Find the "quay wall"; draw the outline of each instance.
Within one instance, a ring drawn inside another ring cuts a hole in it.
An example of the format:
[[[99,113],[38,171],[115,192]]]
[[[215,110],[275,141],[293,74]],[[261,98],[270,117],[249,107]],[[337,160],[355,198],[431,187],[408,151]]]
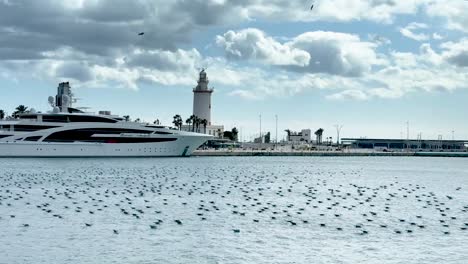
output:
[[[468,152],[337,152],[329,151],[331,152],[309,151],[291,151],[287,152],[271,151],[216,151],[198,150],[193,153],[192,156],[211,157],[236,156],[242,157],[251,156],[312,156],[347,157],[356,157],[377,156],[386,157],[390,156],[401,157],[468,157]]]

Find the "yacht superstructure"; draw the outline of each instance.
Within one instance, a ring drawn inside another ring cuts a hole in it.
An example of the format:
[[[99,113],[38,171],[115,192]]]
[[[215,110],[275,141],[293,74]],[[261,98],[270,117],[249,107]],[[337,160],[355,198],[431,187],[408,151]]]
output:
[[[190,156],[192,152],[212,137],[204,134],[180,131],[172,128],[127,121],[121,117],[112,115],[108,112],[100,112],[100,114],[91,114],[72,107],[74,100],[69,83],[59,83],[57,97],[49,97],[49,102],[54,110],[48,113],[38,113],[33,110],[27,113],[20,114],[17,119],[0,120],[0,157],[131,157]]]

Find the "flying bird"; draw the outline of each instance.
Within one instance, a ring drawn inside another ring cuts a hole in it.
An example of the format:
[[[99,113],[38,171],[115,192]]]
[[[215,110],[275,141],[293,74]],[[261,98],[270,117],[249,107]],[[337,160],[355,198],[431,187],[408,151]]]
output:
[[[315,1],[313,1],[311,6],[310,9],[311,10],[313,10],[315,3]]]
[[[144,32],[137,33],[139,34],[137,35],[141,36],[145,34]]]

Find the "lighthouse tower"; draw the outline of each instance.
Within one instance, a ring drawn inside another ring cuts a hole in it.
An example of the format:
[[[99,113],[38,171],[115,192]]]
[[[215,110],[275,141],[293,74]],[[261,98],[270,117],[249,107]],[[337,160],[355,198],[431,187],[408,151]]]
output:
[[[211,94],[213,93],[213,89],[209,89],[208,86],[209,81],[206,74],[205,69],[202,69],[199,75],[198,85],[193,89],[194,94],[193,109],[193,114],[199,118],[207,120],[208,126],[211,126]]]

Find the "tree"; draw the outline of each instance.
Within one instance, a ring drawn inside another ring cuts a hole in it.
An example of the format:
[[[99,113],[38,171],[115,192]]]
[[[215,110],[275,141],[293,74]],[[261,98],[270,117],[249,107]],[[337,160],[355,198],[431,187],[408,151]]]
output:
[[[195,130],[196,132],[200,132],[199,128],[201,123],[202,119],[196,116],[195,115],[194,122]]]
[[[233,127],[231,131],[232,135],[232,137],[233,139],[231,140],[238,141],[238,130],[235,126],[234,129]]]
[[[134,122],[138,123],[142,121],[140,120],[142,119],[138,118],[137,119],[136,118]]]
[[[316,143],[317,145],[321,145],[322,143],[322,137],[324,130],[325,129],[320,128],[315,132],[316,138]]]
[[[156,119],[153,123],[153,124],[158,125],[160,125],[160,123],[159,119]]]
[[[173,122],[174,126],[180,130],[181,130],[183,123],[182,117],[180,115],[176,114],[173,118]]]
[[[286,129],[285,131],[287,134],[287,141],[289,142],[290,141],[291,131],[290,129]]]
[[[264,137],[264,142],[266,143],[270,143],[271,141],[271,134],[269,131]]]
[[[191,115],[190,118],[192,126],[192,127],[191,131],[193,132],[195,131],[195,127],[196,117],[195,115]]]
[[[223,137],[229,139],[229,140],[233,140],[234,136],[233,138],[232,131],[224,131],[223,133]]]
[[[5,114],[4,110],[0,110],[0,120],[1,120],[5,118]]]
[[[203,125],[204,130],[204,134],[206,134],[206,129],[208,122],[208,120],[206,119],[204,119],[200,121],[201,125]]]
[[[19,116],[20,115],[26,113],[28,109],[29,108],[23,105],[19,105],[15,110],[17,110],[11,115],[15,118],[18,118]]]
[[[124,116],[123,117],[126,122],[128,122],[130,121],[130,116],[129,115],[126,115]]]
[[[190,128],[193,121],[193,115],[191,116],[187,119],[186,118],[186,123],[189,127],[190,131],[191,129]]]

